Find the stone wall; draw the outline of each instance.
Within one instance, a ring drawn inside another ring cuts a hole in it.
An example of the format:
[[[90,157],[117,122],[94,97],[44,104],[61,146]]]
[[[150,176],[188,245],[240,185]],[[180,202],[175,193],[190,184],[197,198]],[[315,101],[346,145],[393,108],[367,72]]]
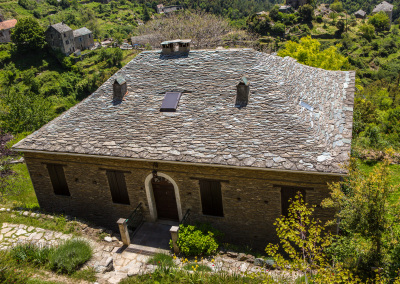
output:
[[[40,206],[47,211],[62,213],[86,219],[117,231],[116,221],[120,218],[127,218],[137,205],[142,201],[147,221],[151,220],[150,205],[146,196],[146,188],[145,181],[151,174],[153,169],[157,169],[158,173],[168,175],[178,186],[182,215],[191,208],[191,221],[208,222],[225,233],[227,242],[244,243],[255,247],[264,248],[267,242],[276,240],[274,221],[281,215],[281,203],[280,186],[293,186],[314,188],[306,191],[306,201],[312,204],[319,204],[328,194],[327,182],[338,181],[340,177],[318,174],[310,174],[218,167],[199,166],[176,164],[144,162],[116,159],[26,153],[25,157]],[[221,180],[224,217],[204,216],[202,212],[200,196],[199,179],[208,179]],[[113,169],[126,171],[125,177],[130,201],[130,205],[113,204],[106,174],[106,169]],[[45,163],[56,163],[64,165],[64,169],[71,196],[56,196],[53,191],[47,168]],[[316,215],[325,221],[333,216],[333,212],[328,210],[317,207]]]
[[[93,34],[86,34],[84,35],[78,36],[74,38],[75,49],[78,49],[83,50],[91,48],[94,44]]]
[[[75,51],[74,42],[73,31],[71,30],[67,31],[63,33],[58,32],[57,30],[50,26],[46,31],[45,35],[46,37],[46,42],[50,45],[52,49],[56,50],[60,50],[64,54],[68,55]]]

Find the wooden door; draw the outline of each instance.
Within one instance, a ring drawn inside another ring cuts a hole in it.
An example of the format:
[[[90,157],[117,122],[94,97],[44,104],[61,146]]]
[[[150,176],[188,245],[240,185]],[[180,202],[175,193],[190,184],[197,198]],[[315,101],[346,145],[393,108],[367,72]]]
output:
[[[179,217],[178,213],[176,200],[174,188],[173,184],[166,179],[162,177],[157,177],[152,179],[152,185],[156,206],[157,211],[158,219],[165,219],[170,220],[179,221]]]

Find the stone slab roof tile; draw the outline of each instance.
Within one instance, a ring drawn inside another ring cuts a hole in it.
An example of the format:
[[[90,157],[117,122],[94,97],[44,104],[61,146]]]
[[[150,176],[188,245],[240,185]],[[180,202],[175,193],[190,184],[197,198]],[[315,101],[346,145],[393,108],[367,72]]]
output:
[[[93,33],[88,29],[89,28],[84,27],[73,31],[73,36],[76,37],[85,35]]]
[[[52,27],[59,32],[62,33],[69,31],[72,31],[72,29],[67,25],[61,22],[56,24],[51,25],[51,27]]]
[[[352,130],[352,118],[355,72],[328,71],[303,65],[288,57],[283,58],[247,49],[191,51],[188,56],[166,56],[154,51],[143,52],[110,78],[92,95],[14,146],[21,151],[35,150],[40,151],[109,156],[125,158],[172,161],[233,166],[341,174],[347,172],[340,166],[349,159]],[[250,96],[248,106],[241,108],[235,108],[236,86],[244,75],[250,81]],[[177,111],[172,113],[163,113],[159,111],[165,92],[182,91]],[[113,81],[120,76],[126,77],[128,92],[120,104],[113,103]],[[312,107],[312,111],[304,107],[301,101]]]
[[[9,29],[14,28],[17,22],[17,20],[15,19],[10,19],[12,20],[8,20],[1,22],[0,23],[0,30],[5,30]]]
[[[372,12],[373,13],[377,13],[381,11],[388,12],[392,11],[394,6],[391,4],[385,1],[381,2],[380,4],[376,5]]]

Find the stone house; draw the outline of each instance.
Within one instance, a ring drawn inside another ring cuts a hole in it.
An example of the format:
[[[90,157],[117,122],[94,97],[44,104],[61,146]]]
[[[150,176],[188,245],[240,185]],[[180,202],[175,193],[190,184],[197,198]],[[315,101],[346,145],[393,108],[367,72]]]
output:
[[[382,2],[376,6],[375,7],[372,12],[372,14],[375,14],[381,12],[385,12],[388,16],[390,20],[391,23],[392,21],[393,5],[385,1]]]
[[[69,55],[75,51],[75,47],[73,31],[69,26],[62,22],[56,24],[50,25],[45,32],[46,40],[50,47],[55,50],[60,50],[64,54]]]
[[[274,220],[287,212],[289,199],[300,191],[308,203],[319,205],[322,200],[329,195],[328,182],[339,181],[347,172],[340,166],[349,160],[352,129],[355,71],[331,71],[305,66],[288,57],[284,58],[246,49],[197,50],[183,53],[164,44],[165,51],[144,51],[116,73],[89,97],[12,147],[16,151],[23,152],[40,206],[46,210],[84,218],[115,230],[118,218],[127,218],[140,203],[147,222],[163,220],[181,221],[189,213],[192,221],[207,222],[225,233],[226,241],[246,244],[262,248],[270,241],[276,241]],[[334,212],[317,207],[316,216],[324,220],[332,217]]]
[[[0,43],[6,43],[11,42],[11,29],[14,28],[17,22],[17,20],[15,19],[11,19],[13,20],[0,21]]]
[[[367,14],[366,12],[362,10],[359,10],[354,13],[355,17],[361,19],[365,19]]]
[[[308,0],[286,0],[286,5],[290,5],[291,6],[295,9],[297,9],[297,8],[306,4],[308,4]]]
[[[173,12],[178,11],[183,9],[183,6],[179,5],[167,6],[162,5],[164,4],[160,4],[156,6],[157,13],[162,14],[160,13],[165,13],[165,14]]]
[[[74,41],[75,49],[83,50],[88,49],[94,46],[94,42],[93,35],[91,31],[85,27],[78,29],[73,31]]]

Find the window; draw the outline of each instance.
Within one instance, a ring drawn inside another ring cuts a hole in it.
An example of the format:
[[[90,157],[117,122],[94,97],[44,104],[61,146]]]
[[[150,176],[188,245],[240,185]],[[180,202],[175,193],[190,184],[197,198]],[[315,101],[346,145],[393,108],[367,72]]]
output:
[[[66,40],[66,44],[69,44],[69,42],[70,41]]]
[[[66,34],[62,34],[64,35],[65,38],[66,36]]]
[[[62,165],[54,164],[47,164],[47,167],[51,181],[53,188],[55,194],[57,195],[70,196],[70,194]]]
[[[129,205],[130,203],[128,194],[124,175],[124,172],[109,170],[106,171],[112,197],[112,199],[114,203],[127,204]]]
[[[219,181],[199,180],[200,186],[201,199],[202,207],[203,214],[207,215],[218,216],[223,216],[222,196],[221,189],[221,185]]]
[[[91,38],[91,37],[90,33],[88,37]]]
[[[0,31],[0,37],[3,37],[3,33],[4,32]]]
[[[298,192],[302,193],[303,199],[304,201],[306,197],[306,190],[311,189],[309,188],[292,187],[288,186],[282,186],[281,189],[281,212],[283,216],[288,216],[288,211],[290,203],[289,202],[290,199],[294,200],[294,199]]]

